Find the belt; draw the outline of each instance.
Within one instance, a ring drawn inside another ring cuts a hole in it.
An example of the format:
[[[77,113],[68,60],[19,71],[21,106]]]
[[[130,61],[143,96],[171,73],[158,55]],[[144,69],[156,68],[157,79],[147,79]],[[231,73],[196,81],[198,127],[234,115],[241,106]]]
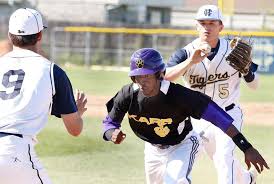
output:
[[[16,136],[22,138],[23,138],[23,135],[22,134],[10,133],[4,132],[0,132],[0,137],[2,137],[10,135]]]
[[[225,106],[225,111],[228,111],[233,109],[235,105],[233,102],[232,104],[231,104],[226,107]]]
[[[168,145],[156,144],[151,144],[154,146],[160,149],[166,149],[170,147],[172,145]]]

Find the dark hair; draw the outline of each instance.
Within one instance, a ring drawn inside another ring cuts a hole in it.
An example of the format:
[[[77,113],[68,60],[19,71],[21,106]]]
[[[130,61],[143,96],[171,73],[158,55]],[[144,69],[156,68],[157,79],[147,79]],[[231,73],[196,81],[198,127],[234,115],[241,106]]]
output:
[[[154,74],[157,80],[163,80],[163,75],[165,75],[166,71],[167,70],[163,71],[159,71]],[[135,80],[135,76],[132,76],[130,77],[133,82],[135,83],[136,81]]]
[[[31,46],[36,44],[38,40],[38,34],[40,33],[29,35],[16,35],[9,33],[9,36],[11,41],[14,46],[20,47]]]

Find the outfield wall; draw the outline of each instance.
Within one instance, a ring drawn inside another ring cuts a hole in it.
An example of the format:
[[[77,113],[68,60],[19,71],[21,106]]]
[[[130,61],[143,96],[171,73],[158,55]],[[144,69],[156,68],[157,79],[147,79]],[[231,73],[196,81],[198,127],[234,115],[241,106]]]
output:
[[[174,51],[182,47],[197,37],[197,32],[194,30],[172,29],[149,29],[139,28],[109,27],[57,27],[51,31],[50,44],[50,55],[51,59],[57,62],[69,62],[77,64],[92,65],[107,65],[122,66],[127,65],[131,54],[136,50],[142,47],[152,47],[160,50],[166,61]],[[240,31],[226,30],[220,33],[224,37],[230,39],[235,36],[241,36],[253,43],[253,50],[252,55],[253,61],[259,65],[259,71],[262,73],[274,73],[274,32],[270,31]]]

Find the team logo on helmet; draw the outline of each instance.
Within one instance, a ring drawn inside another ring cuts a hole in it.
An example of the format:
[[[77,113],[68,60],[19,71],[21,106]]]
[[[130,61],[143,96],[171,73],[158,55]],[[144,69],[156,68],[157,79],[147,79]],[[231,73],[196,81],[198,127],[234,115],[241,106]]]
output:
[[[143,68],[144,64],[144,61],[140,58],[136,60],[135,63],[138,68]]]

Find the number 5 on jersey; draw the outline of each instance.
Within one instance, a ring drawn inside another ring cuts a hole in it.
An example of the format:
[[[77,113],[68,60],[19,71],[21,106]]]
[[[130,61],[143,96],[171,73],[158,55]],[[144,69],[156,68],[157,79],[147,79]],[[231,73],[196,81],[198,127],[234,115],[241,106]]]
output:
[[[0,97],[2,100],[6,100],[15,98],[16,96],[20,94],[20,92],[24,78],[25,74],[25,72],[21,69],[17,70],[10,70],[4,74],[2,81],[2,85],[6,88],[10,88],[13,87],[13,89],[11,92],[7,93],[9,90],[0,91]]]
[[[229,92],[228,87],[229,89],[229,84],[227,83],[223,84],[220,84],[219,86],[219,90],[220,94],[219,92],[219,97],[222,99],[227,98],[229,96]]]

